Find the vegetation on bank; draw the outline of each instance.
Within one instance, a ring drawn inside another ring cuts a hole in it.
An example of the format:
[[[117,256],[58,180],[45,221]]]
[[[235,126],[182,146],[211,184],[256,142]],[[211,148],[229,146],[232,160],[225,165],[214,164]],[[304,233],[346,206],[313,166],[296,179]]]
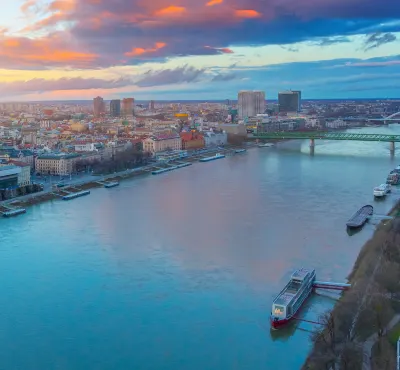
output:
[[[345,292],[332,311],[321,317],[322,326],[313,332],[311,336],[314,346],[302,370],[362,370],[364,365],[366,369],[379,370],[394,369],[396,364],[396,342],[394,338],[400,331],[399,325],[388,331],[386,329],[387,325],[400,314],[400,218],[396,217],[392,220],[383,222],[379,225],[372,238],[364,246],[359,255],[349,279],[352,285],[351,289]],[[393,210],[392,214],[398,214],[398,207]]]

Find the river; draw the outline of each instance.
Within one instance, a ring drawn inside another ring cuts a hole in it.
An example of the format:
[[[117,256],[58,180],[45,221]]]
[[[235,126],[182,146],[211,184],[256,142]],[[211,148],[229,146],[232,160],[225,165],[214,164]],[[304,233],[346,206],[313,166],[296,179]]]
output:
[[[309,333],[314,324],[300,322],[283,330],[271,333],[268,325],[272,299],[285,284],[292,270],[301,266],[316,268],[318,280],[345,281],[364,242],[370,238],[375,228],[374,223],[367,224],[362,231],[353,235],[346,233],[345,222],[361,205],[372,203],[378,214],[385,214],[394,203],[396,193],[379,202],[373,200],[372,188],[385,181],[387,173],[398,164],[389,154],[389,143],[343,142],[316,142],[315,156],[309,156],[308,142],[288,142],[279,144],[277,148],[255,148],[243,154],[208,163],[200,163],[161,175],[138,178],[123,182],[118,188],[93,190],[91,195],[68,202],[54,201],[29,208],[26,214],[16,218],[0,220],[0,269],[2,277],[0,288],[0,342],[2,349],[1,369],[133,369],[137,370],[300,369],[310,349]],[[314,295],[302,312],[303,319],[315,320],[335,303],[331,296]],[[382,128],[368,128],[360,132],[400,133],[400,124]]]

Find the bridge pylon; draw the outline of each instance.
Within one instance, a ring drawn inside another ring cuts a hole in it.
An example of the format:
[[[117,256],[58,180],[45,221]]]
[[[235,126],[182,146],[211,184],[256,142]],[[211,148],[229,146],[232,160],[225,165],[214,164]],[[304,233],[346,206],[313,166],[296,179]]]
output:
[[[310,145],[309,143],[310,148],[315,148],[315,139],[314,138],[310,138]]]
[[[395,143],[396,142],[392,141],[390,143],[390,152],[393,153],[395,152]]]

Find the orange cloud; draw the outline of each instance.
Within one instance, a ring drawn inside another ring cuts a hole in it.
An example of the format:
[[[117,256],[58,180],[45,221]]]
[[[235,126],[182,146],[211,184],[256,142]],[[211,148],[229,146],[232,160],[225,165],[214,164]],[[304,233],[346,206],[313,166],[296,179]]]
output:
[[[146,48],[148,49],[142,48],[133,48],[132,51],[125,53],[126,56],[131,57],[139,56],[148,53],[153,53],[159,50],[160,49],[164,48],[167,44],[163,42],[156,42],[154,48]]]
[[[20,42],[16,39],[8,39],[4,41],[4,46],[7,47],[13,48],[18,47],[20,46]]]
[[[186,8],[185,7],[175,6],[172,5],[165,8],[163,8],[155,12],[155,15],[158,16],[177,16],[181,15],[186,12]]]
[[[215,50],[221,53],[226,54],[230,54],[235,52],[229,48],[220,48],[208,46],[204,46],[205,48]]]
[[[211,6],[223,3],[223,0],[211,0],[207,2],[206,5],[207,6]]]
[[[74,0],[56,0],[49,5],[48,9],[49,11],[58,12],[69,12],[73,10],[74,10],[76,5]]]
[[[241,10],[236,10],[235,13],[236,16],[242,18],[256,18],[261,17],[261,13],[258,12],[258,11],[250,9],[243,9]]]
[[[4,38],[0,40],[0,60],[10,65],[26,66],[39,65],[45,65],[49,66],[60,65],[69,65],[80,66],[91,65],[98,57],[98,55],[91,53],[73,50],[69,47],[64,47],[58,38],[46,38],[33,40],[26,38]]]

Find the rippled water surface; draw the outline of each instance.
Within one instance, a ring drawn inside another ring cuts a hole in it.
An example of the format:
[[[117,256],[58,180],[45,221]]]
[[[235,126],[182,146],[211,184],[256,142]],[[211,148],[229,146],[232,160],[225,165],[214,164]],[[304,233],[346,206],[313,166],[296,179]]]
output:
[[[284,285],[293,269],[303,266],[316,268],[319,279],[344,281],[363,244],[374,233],[374,221],[357,234],[347,235],[344,222],[361,206],[370,202],[381,215],[387,212],[398,196],[396,192],[383,201],[374,202],[371,189],[384,181],[388,171],[400,163],[390,157],[388,143],[340,142],[317,142],[314,156],[308,155],[308,142],[286,142],[275,148],[256,148],[244,154],[208,163],[202,163],[164,174],[125,181],[118,188],[93,190],[91,195],[68,202],[54,201],[28,209],[27,214],[11,219],[0,220],[0,269],[2,277],[0,288],[0,342],[2,349],[1,369],[112,369],[165,370],[186,369],[196,370],[219,369],[299,369],[309,350],[309,323],[297,323],[282,331],[270,333],[268,321],[272,299]],[[302,312],[302,317],[313,320],[335,303],[331,298],[319,295],[313,297]],[[388,127],[364,131],[400,134],[400,125]]]

